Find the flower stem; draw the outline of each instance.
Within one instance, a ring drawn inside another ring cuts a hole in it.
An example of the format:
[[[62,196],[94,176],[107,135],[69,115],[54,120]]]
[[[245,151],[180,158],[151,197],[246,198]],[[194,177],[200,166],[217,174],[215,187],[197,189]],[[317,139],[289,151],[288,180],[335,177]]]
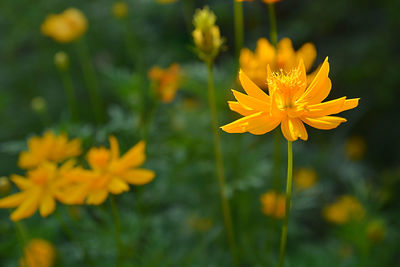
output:
[[[65,91],[69,108],[69,112],[71,121],[77,121],[78,117],[78,112],[75,91],[69,70],[68,69],[66,70],[60,70],[60,73],[62,81]]]
[[[270,25],[270,39],[272,44],[276,49],[277,45],[277,26],[275,10],[274,3],[270,3],[272,4],[268,4],[269,19]]]
[[[14,223],[16,230],[16,232],[18,237],[20,248],[21,258],[23,261],[25,266],[28,266],[27,261],[25,257],[25,252],[24,254],[26,243],[26,236],[24,227],[21,222],[17,221]]]
[[[222,211],[224,220],[225,229],[234,264],[238,266],[238,258],[235,239],[233,228],[232,218],[229,204],[228,200],[226,196],[225,187],[225,176],[224,172],[223,159],[218,128],[217,108],[216,104],[215,95],[213,73],[213,62],[211,61],[206,63],[208,72],[208,98],[211,116],[212,127],[213,131],[214,145],[214,150],[216,163],[217,175],[219,185]]]
[[[285,214],[284,222],[283,224],[281,238],[280,251],[280,255],[279,266],[282,267],[284,266],[284,261],[286,250],[287,239],[288,225],[290,208],[291,204],[292,182],[293,160],[292,142],[288,140],[288,163],[287,176],[286,193]]]
[[[118,252],[116,266],[121,266],[122,254],[122,245],[120,235],[120,221],[118,209],[116,201],[114,197],[115,196],[110,196],[110,200],[112,213],[113,217],[115,230],[114,232],[114,236],[117,247],[118,248]]]
[[[77,53],[78,53],[81,63],[84,79],[88,90],[91,103],[95,116],[97,123],[103,122],[104,118],[103,109],[103,105],[97,80],[94,68],[91,61],[88,50],[85,43],[81,40],[76,42]]]
[[[234,0],[234,17],[235,37],[235,48],[236,54],[238,57],[243,46],[244,40],[244,24],[243,11],[243,7],[242,2],[237,2],[239,1]]]

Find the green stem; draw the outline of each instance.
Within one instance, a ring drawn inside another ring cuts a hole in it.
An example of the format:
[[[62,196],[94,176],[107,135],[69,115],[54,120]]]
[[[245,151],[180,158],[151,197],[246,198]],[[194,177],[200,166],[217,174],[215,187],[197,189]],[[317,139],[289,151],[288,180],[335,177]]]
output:
[[[69,108],[70,119],[73,121],[77,121],[78,117],[78,111],[76,99],[75,90],[71,77],[69,70],[68,69],[66,70],[60,70],[61,77],[62,81],[65,91]]]
[[[81,61],[81,65],[85,82],[88,90],[91,103],[94,112],[97,123],[103,122],[104,118],[103,109],[103,105],[97,80],[94,68],[89,55],[86,45],[83,40],[81,40],[76,42],[77,52]]]
[[[270,39],[272,44],[276,49],[277,45],[277,24],[276,19],[275,8],[273,3],[269,4],[268,5],[269,18],[270,26]]]
[[[114,196],[110,196],[110,200],[112,213],[113,217],[115,230],[114,232],[114,236],[117,247],[118,248],[118,252],[116,266],[121,266],[122,254],[122,247],[120,231],[120,219],[117,204]]]
[[[221,204],[224,221],[225,229],[233,259],[235,265],[238,265],[238,257],[236,248],[236,244],[234,235],[232,219],[230,208],[228,200],[226,196],[225,187],[225,176],[224,172],[223,159],[218,128],[217,108],[216,104],[215,95],[213,73],[213,62],[207,63],[208,77],[208,100],[210,109],[212,126],[213,131],[214,145],[214,150],[216,163],[217,175],[220,190]]]
[[[24,266],[28,266],[27,259],[26,261],[24,250],[25,252],[25,247],[27,243],[26,240],[27,240],[25,232],[24,227],[21,222],[17,221],[14,223],[16,230],[17,236],[20,244],[20,248],[21,258],[24,262]]]
[[[239,56],[239,55],[244,43],[244,24],[243,11],[243,7],[242,2],[237,2],[239,1],[234,0],[234,17],[235,37],[235,51],[237,56]]]
[[[281,239],[280,250],[280,255],[279,266],[282,267],[284,266],[284,261],[286,250],[287,239],[288,225],[290,208],[291,204],[292,182],[293,160],[292,142],[288,140],[288,163],[287,176],[286,193],[285,214],[284,223],[282,229]]]

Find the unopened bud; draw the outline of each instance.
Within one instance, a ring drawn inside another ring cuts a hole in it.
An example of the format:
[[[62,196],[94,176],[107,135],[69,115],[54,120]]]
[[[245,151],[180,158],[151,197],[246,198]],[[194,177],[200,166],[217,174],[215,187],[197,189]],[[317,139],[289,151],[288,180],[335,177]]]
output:
[[[129,9],[128,4],[122,1],[117,1],[119,2],[114,3],[112,8],[112,12],[115,17],[118,18],[125,18],[127,16]]]
[[[58,51],[54,56],[54,63],[59,70],[64,70],[68,69],[69,65],[69,59],[68,54],[63,51]]]
[[[11,190],[11,185],[9,179],[7,177],[3,176],[4,177],[0,177],[0,195],[4,195],[8,194]]]
[[[32,109],[37,113],[42,113],[46,110],[47,106],[45,99],[42,97],[36,97],[32,99],[31,104]]]

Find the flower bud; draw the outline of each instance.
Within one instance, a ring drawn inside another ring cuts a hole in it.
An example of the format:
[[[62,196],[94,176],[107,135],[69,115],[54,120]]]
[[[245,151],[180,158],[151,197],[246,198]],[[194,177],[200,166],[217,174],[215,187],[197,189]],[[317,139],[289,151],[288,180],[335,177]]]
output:
[[[64,70],[68,69],[69,65],[69,58],[68,54],[63,51],[58,51],[54,56],[54,63],[59,70]]]
[[[380,220],[374,220],[369,223],[368,223],[366,231],[367,233],[367,235],[370,241],[376,244],[380,243],[385,239],[386,233],[386,229],[384,223]]]
[[[4,177],[0,177],[0,195],[4,195],[8,194],[11,190],[11,185],[9,179],[7,177],[3,176]]]
[[[112,10],[112,14],[117,18],[121,19],[126,17],[128,13],[129,9],[128,4],[122,1],[118,1],[113,4]]]
[[[37,113],[42,113],[46,110],[47,106],[45,99],[42,97],[36,97],[32,99],[31,104],[32,109]]]

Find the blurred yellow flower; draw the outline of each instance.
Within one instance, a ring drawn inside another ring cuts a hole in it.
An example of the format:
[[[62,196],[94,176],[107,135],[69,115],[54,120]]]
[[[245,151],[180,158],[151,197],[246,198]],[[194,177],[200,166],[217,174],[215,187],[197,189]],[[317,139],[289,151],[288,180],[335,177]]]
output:
[[[263,2],[267,4],[270,4],[282,1],[280,0],[260,0]],[[251,2],[254,0],[235,0],[238,2]]]
[[[352,160],[360,160],[364,157],[366,150],[366,143],[364,139],[362,137],[358,136],[353,136],[348,139],[345,146],[345,151],[348,157]]]
[[[177,91],[180,85],[180,68],[178,63],[172,63],[167,69],[163,69],[158,66],[153,67],[149,70],[148,75],[152,82],[154,82],[156,86],[156,91],[158,96],[162,102],[167,103],[172,102],[175,97]]]
[[[46,162],[27,172],[27,177],[16,175],[11,175],[11,180],[21,191],[10,196],[0,199],[0,208],[11,208],[18,207],[10,216],[11,220],[16,221],[32,216],[38,209],[42,217],[46,217],[50,214],[53,213],[56,207],[56,199],[62,200],[59,194],[62,185],[60,177],[73,168],[74,163],[70,161],[58,168],[55,163]]]
[[[356,198],[352,196],[345,195],[340,197],[337,201],[324,207],[323,211],[323,215],[325,219],[329,222],[337,224],[344,224],[353,220],[362,220],[365,216],[365,209],[361,204]]]
[[[305,190],[313,186],[314,186],[317,181],[317,174],[315,170],[313,169],[305,168],[301,168],[297,170],[296,170],[294,174],[294,182],[296,186],[299,190]]]
[[[243,48],[240,53],[239,63],[242,70],[248,77],[262,89],[266,90],[268,86],[267,81],[267,65],[269,65],[272,71],[275,72],[282,70],[289,72],[298,66],[300,59],[303,59],[306,71],[309,72],[315,60],[317,55],[315,47],[312,43],[306,43],[297,51],[294,50],[290,38],[283,38],[278,44],[276,49],[264,38],[260,38],[257,43],[257,46],[254,52],[246,48]]]
[[[20,168],[27,169],[35,167],[39,165],[44,162],[49,161],[57,163],[64,161],[66,159],[77,156],[81,154],[81,139],[74,139],[68,142],[68,136],[64,134],[55,135],[52,131],[48,131],[43,134],[43,137],[39,137],[37,136],[33,137],[28,140],[28,146],[29,150],[21,152],[19,156],[18,164]]]
[[[31,239],[24,249],[24,258],[20,259],[19,263],[20,267],[50,267],[54,266],[56,257],[56,251],[53,245],[49,242],[45,240],[41,239]]]
[[[112,7],[112,11],[113,15],[117,18],[124,18],[127,16],[129,9],[129,7],[127,3],[122,1],[117,1],[119,2],[115,2]]]
[[[237,101],[228,101],[230,109],[244,116],[244,117],[222,127],[223,130],[229,133],[240,133],[249,132],[256,135],[261,135],[273,130],[280,124],[283,135],[289,141],[294,141],[298,139],[307,140],[308,135],[303,122],[317,129],[329,130],[335,128],[340,124],[347,121],[343,118],[329,115],[334,114],[350,109],[355,108],[358,104],[359,98],[346,100],[346,96],[341,98],[321,103],[328,95],[331,89],[331,82],[328,76],[329,70],[329,65],[327,57],[323,64],[315,77],[311,83],[307,85],[305,66],[301,58],[298,67],[288,72],[282,71],[273,73],[268,65],[267,79],[269,91],[269,95],[262,90],[242,71],[239,72],[239,79],[247,95],[234,90],[232,90]]]
[[[194,15],[193,19],[193,23],[195,28],[192,34],[193,39],[196,46],[197,52],[199,58],[207,62],[212,61],[218,54],[222,48],[224,40],[221,36],[219,27],[215,25],[216,17],[214,13],[210,10],[208,6],[206,6],[202,9],[197,9]]]
[[[145,161],[145,143],[143,140],[129,150],[122,156],[120,156],[118,141],[114,136],[109,136],[110,145],[110,149],[103,147],[95,148],[91,148],[87,154],[87,160],[92,170],[78,170],[73,176],[75,176],[75,181],[80,181],[74,186],[69,186],[64,192],[66,199],[65,201],[70,204],[81,204],[85,198],[87,204],[99,205],[107,199],[109,193],[118,194],[129,190],[129,184],[136,185],[143,185],[152,181],[156,174],[150,170],[139,168]],[[71,172],[69,178],[71,180]]]
[[[177,0],[156,0],[157,3],[164,4],[168,4],[177,2]]]
[[[72,42],[78,39],[87,31],[88,25],[87,19],[83,13],[79,10],[75,8],[70,8],[59,14],[52,14],[47,16],[45,20],[41,26],[41,32],[45,35],[52,38],[56,41],[61,43],[65,43]]]
[[[8,194],[11,190],[11,185],[9,180],[8,177],[3,176],[1,177],[0,178],[0,195],[3,195]]]
[[[286,199],[284,194],[279,194],[272,190],[270,190],[261,196],[260,200],[261,200],[263,214],[280,219],[284,217],[285,215]]]

